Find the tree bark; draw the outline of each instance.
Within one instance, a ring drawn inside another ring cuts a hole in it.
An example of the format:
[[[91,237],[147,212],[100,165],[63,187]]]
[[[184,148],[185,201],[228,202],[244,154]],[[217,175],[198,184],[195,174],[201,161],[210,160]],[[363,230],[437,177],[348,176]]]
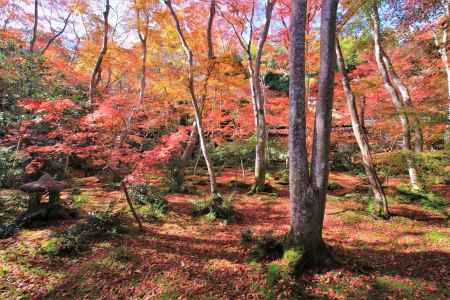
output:
[[[450,0],[442,0],[442,5],[444,9],[445,22],[439,25],[442,27],[442,35],[440,40],[435,30],[433,31],[434,41],[440,55],[443,65],[445,71],[447,76],[447,86],[448,96],[447,118],[446,131],[444,135],[444,140],[446,143],[450,143],[450,70],[449,59],[447,50],[448,36],[448,31],[450,15]]]
[[[362,125],[361,118],[358,113],[355,96],[350,85],[350,80],[347,73],[345,63],[338,38],[336,41],[336,51],[338,68],[342,75],[342,82],[343,88],[351,118],[354,135],[360,149],[363,165],[374,195],[377,206],[377,215],[384,217],[388,217],[389,213],[387,200],[381,183],[373,163],[370,147],[367,136]]]
[[[403,140],[402,147],[407,153],[408,156],[412,153],[411,140],[411,131],[410,122],[403,103],[389,75],[387,67],[383,58],[383,49],[381,43],[381,37],[379,25],[378,5],[375,1],[372,6],[370,15],[371,19],[371,32],[374,42],[374,49],[375,57],[379,71],[383,79],[385,88],[390,95],[393,103],[396,108],[402,128],[402,136]],[[406,159],[411,185],[415,190],[420,188],[418,181],[416,168],[412,158],[407,157]]]
[[[194,110],[195,120],[198,136],[200,142],[200,146],[207,168],[209,176],[210,184],[210,190],[212,195],[215,196],[217,193],[217,187],[215,173],[210,159],[203,132],[201,111],[198,102],[197,96],[195,91],[194,76],[194,58],[193,53],[186,40],[181,27],[178,17],[175,12],[172,5],[171,0],[164,0],[165,3],[175,23],[176,30],[184,51],[185,52],[188,65],[188,87],[191,97],[191,102]]]
[[[413,122],[413,126],[415,137],[415,152],[423,152],[423,133],[421,127],[421,123],[419,118],[417,115],[417,111],[414,106],[412,102],[409,89],[397,74],[388,55],[387,55],[382,47],[381,49],[382,58],[386,67],[388,74],[391,79],[394,86],[398,91],[402,99],[403,105],[409,110],[410,116],[412,112]]]
[[[92,107],[96,89],[98,82],[99,74],[104,57],[106,55],[108,47],[108,39],[109,23],[110,1],[106,0],[105,12],[103,12],[104,22],[104,29],[103,44],[95,65],[91,75],[89,90],[88,108],[91,109]]]
[[[30,46],[29,48],[31,54],[34,50],[35,43],[37,39],[38,22],[39,14],[39,2],[40,1],[36,0],[34,2],[34,17],[33,26],[32,37],[30,42]]]
[[[321,6],[320,59],[320,71],[319,94],[316,110],[311,173],[309,171],[308,155],[306,145],[305,55],[305,36],[307,5],[307,0],[292,1],[289,56],[290,63],[289,108],[289,158],[291,217],[291,238],[297,243],[301,244],[304,250],[303,261],[309,265],[324,264],[328,256],[322,236],[329,168],[328,164],[330,148],[331,123],[334,82],[336,62],[335,46],[336,34],[336,20],[338,0],[323,0]]]

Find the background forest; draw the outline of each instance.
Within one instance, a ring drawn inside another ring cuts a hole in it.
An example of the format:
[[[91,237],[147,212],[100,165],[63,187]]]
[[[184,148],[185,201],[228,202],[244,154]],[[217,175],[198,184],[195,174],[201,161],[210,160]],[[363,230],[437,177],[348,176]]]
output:
[[[450,69],[448,51],[450,0],[202,0],[194,1],[162,0],[0,0],[0,299],[449,299],[450,233],[448,226],[450,190]]]

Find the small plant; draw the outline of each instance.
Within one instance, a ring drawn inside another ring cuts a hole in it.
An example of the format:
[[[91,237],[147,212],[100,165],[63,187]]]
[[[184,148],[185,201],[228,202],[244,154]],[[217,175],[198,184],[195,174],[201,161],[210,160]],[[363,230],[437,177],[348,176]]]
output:
[[[196,217],[202,216],[206,216],[208,220],[212,221],[218,219],[228,221],[226,222],[239,220],[239,216],[234,209],[232,204],[234,196],[234,192],[227,200],[223,200],[220,194],[214,194],[210,199],[206,200],[194,201],[194,207],[193,216]]]
[[[87,194],[78,194],[80,195],[75,195],[73,199],[73,205],[77,208],[79,208],[84,204],[88,202],[89,202],[90,198],[91,197]]]
[[[111,258],[122,263],[135,262],[139,261],[138,260],[138,257],[128,248],[121,246],[118,247],[118,248],[113,251],[110,255]]]
[[[330,181],[328,185],[328,191],[333,191],[340,190],[344,187],[342,185],[337,182],[333,181]]]
[[[62,256],[61,255],[79,254],[89,248],[89,243],[95,240],[107,238],[119,233],[123,230],[121,223],[121,218],[119,214],[114,214],[109,211],[90,214],[87,218],[85,222],[73,225],[63,232],[55,233],[52,239],[44,243],[41,247],[40,251],[45,254]]]
[[[272,232],[266,232],[262,236],[255,239],[254,245],[250,251],[249,257],[258,261],[265,260],[275,260],[280,258],[283,256],[284,248],[284,243],[282,239],[278,237],[273,236]]]
[[[138,205],[138,210],[143,217],[145,221],[151,222],[164,217],[164,216],[167,211],[168,201],[164,198],[158,193],[154,191],[150,185],[144,184],[138,184],[130,187],[129,191],[131,200]]]
[[[241,231],[240,242],[243,245],[248,245],[254,242],[254,235],[252,231],[249,227],[247,227]]]
[[[432,192],[428,192],[421,190],[415,191],[417,190],[412,190],[408,187],[404,185],[400,185],[397,187],[398,193],[398,197],[401,201],[412,202],[418,202],[424,208],[439,212],[445,215],[448,215],[447,208],[447,201],[440,195],[436,193]]]

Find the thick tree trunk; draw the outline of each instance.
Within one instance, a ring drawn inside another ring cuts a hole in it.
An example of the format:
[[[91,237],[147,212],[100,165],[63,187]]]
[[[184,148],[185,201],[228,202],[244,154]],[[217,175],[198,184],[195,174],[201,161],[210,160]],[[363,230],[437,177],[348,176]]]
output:
[[[374,165],[367,136],[362,125],[360,116],[359,116],[356,103],[355,96],[352,90],[346,69],[345,63],[338,39],[336,41],[336,51],[338,68],[342,75],[342,82],[343,88],[351,118],[353,131],[361,153],[363,165],[374,195],[377,206],[377,214],[380,216],[387,217],[389,216],[388,205],[386,197]]]
[[[377,4],[375,2],[372,6],[371,19],[371,32],[374,42],[374,47],[375,57],[379,71],[383,79],[385,88],[389,93],[393,103],[397,110],[402,129],[402,136],[403,140],[402,147],[409,155],[412,151],[411,142],[411,131],[409,119],[407,114],[404,110],[405,108],[400,96],[395,88],[389,75],[388,70],[383,59],[383,49],[381,43],[381,36],[380,34],[378,8]],[[410,184],[415,190],[420,188],[418,181],[416,168],[412,158],[407,158],[406,161],[410,179]]]
[[[110,7],[110,1],[106,0],[105,12],[103,12],[104,22],[104,29],[103,44],[95,65],[91,75],[89,90],[89,97],[87,105],[90,110],[93,104],[93,100],[98,82],[99,74],[101,69],[101,65],[105,56],[107,52],[108,46],[109,17]]]
[[[311,174],[309,172],[308,155],[306,145],[306,117],[305,110],[306,106],[305,91],[305,36],[307,5],[307,0],[292,1],[289,56],[290,66],[289,107],[289,164],[291,215],[291,237],[295,243],[303,245],[305,263],[314,265],[323,264],[327,256],[322,236],[329,168],[328,164],[331,127],[331,116],[336,62],[335,49],[336,28],[337,0],[322,0],[321,17],[321,47],[319,96],[316,106],[316,113]]]
[[[434,38],[435,44],[441,57],[442,63],[447,76],[448,105],[447,110],[447,122],[446,131],[444,136],[444,140],[446,143],[450,143],[450,70],[449,59],[447,50],[448,36],[448,30],[450,18],[450,0],[442,0],[442,4],[444,9],[446,18],[444,23],[440,24],[442,28],[442,36],[439,40],[437,33],[433,31]]]
[[[210,184],[210,190],[212,195],[214,196],[218,193],[217,188],[215,173],[209,155],[203,131],[202,122],[201,111],[198,103],[197,96],[195,92],[194,75],[194,60],[193,53],[186,40],[182,31],[179,20],[172,6],[171,0],[163,0],[168,8],[173,19],[175,23],[175,25],[180,41],[185,52],[188,64],[188,86],[191,97],[191,102],[194,110],[195,120],[200,146],[207,168],[209,176]]]

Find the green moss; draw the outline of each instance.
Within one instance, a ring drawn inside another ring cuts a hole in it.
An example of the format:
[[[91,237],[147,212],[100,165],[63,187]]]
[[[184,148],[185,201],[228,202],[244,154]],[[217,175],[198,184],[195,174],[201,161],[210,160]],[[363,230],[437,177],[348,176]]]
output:
[[[425,234],[426,239],[427,238],[434,243],[445,243],[450,244],[450,236],[447,235],[443,233],[436,231],[430,231]]]

